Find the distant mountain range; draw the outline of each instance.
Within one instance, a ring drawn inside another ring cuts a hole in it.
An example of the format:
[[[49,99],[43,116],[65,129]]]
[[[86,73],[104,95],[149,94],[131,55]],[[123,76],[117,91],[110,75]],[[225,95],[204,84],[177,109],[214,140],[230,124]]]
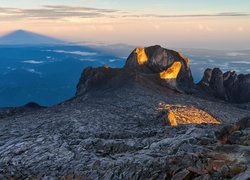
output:
[[[12,32],[0,37],[0,45],[33,45],[56,44],[64,44],[65,42],[61,40],[54,38],[46,36],[31,32],[23,30],[18,30],[13,32]]]

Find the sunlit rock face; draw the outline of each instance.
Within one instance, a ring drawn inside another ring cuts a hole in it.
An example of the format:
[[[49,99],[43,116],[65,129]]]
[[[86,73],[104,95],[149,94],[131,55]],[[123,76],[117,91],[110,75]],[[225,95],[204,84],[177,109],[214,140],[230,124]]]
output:
[[[250,75],[244,75],[242,74],[238,75],[233,71],[229,71],[224,73],[218,68],[214,68],[213,70],[211,69],[206,69],[206,70],[202,79],[198,84],[201,89],[210,94],[218,98],[229,101],[239,103],[249,102],[250,100]]]
[[[181,63],[179,62],[175,62],[171,65],[173,66],[171,66],[164,71],[163,70],[160,74],[160,78],[163,79],[176,79],[181,69]]]
[[[172,50],[165,49],[160,46],[156,45],[157,46],[153,46],[144,48],[137,48],[131,53],[126,62],[125,68],[133,70],[141,73],[152,74],[159,74],[159,78],[166,81],[165,85],[166,85],[173,89],[180,89],[181,87],[193,85],[193,80],[191,72],[189,63],[189,59],[180,53]]]
[[[139,65],[142,65],[146,63],[148,59],[147,54],[146,56],[145,49],[143,48],[136,48],[135,53],[136,51],[137,56],[137,60]]]

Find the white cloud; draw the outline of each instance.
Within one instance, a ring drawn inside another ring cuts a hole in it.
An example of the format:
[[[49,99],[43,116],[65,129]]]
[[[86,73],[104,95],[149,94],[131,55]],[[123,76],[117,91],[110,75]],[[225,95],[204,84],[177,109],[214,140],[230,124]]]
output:
[[[57,50],[46,50],[44,51],[53,52],[60,53],[71,54],[83,56],[95,56],[99,53],[94,52],[90,52],[76,51],[71,51]]]
[[[27,61],[23,61],[23,63],[34,64],[40,64],[45,63],[43,61],[29,60],[25,60]]]
[[[89,58],[84,58],[80,59],[80,61],[84,61],[95,62],[96,60],[97,59]]]
[[[112,62],[121,61],[121,59],[109,59],[109,62]]]

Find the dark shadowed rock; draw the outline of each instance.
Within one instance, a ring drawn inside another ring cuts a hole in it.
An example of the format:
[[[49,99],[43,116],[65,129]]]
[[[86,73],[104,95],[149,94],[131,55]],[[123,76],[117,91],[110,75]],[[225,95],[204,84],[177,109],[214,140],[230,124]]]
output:
[[[230,92],[230,96],[229,96],[231,101],[234,102],[239,103],[246,102],[250,102],[250,74],[245,75],[241,74],[237,76],[237,80],[235,81],[234,79],[234,84],[230,89],[229,87]]]
[[[214,96],[220,98],[224,98],[225,94],[224,86],[223,81],[223,75],[222,71],[218,68],[214,68],[212,71],[212,73],[211,78],[209,84],[209,88],[210,86],[212,90],[213,89]]]
[[[202,79],[198,84],[199,87],[204,91],[209,94],[211,94],[216,97],[224,100],[236,103],[245,103],[250,101],[250,74],[246,75],[241,74],[237,75],[235,71],[229,71],[223,74],[221,70],[218,68],[214,68],[213,70],[209,69],[206,70]]]
[[[250,117],[246,117],[237,122],[237,124],[236,124],[239,129],[242,130],[240,129],[250,128]]]
[[[115,78],[119,76],[122,72],[122,70],[118,69],[111,68],[107,66],[101,66],[103,67],[95,68],[89,67],[84,70],[77,86],[77,90],[76,95],[79,95],[85,93],[91,89],[92,88],[96,88],[100,87],[105,86],[105,84],[113,78]],[[116,85],[115,83],[114,86]]]
[[[200,86],[205,87],[209,87],[210,81],[211,81],[212,73],[212,69],[209,68],[205,70],[204,73],[203,77],[199,84]]]
[[[250,131],[249,133],[250,127],[250,118],[248,117],[247,117],[240,120],[234,124],[230,124],[224,125],[217,131],[215,133],[216,136],[219,141],[223,144],[237,144],[249,146],[250,144]]]

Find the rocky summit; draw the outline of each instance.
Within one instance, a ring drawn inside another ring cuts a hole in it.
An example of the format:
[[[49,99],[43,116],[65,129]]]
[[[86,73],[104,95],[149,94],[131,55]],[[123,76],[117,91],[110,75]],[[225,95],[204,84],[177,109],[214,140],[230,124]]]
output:
[[[33,102],[23,107],[0,109],[0,179],[143,179],[171,179],[175,180],[194,179],[198,180],[207,179],[226,179],[245,180],[250,178],[250,142],[249,75],[236,75],[232,71],[224,74],[218,69],[206,70],[202,81],[196,85],[193,80],[189,62],[190,60],[180,53],[157,46],[143,48],[136,48],[127,59],[125,67],[116,69],[105,66],[97,68],[88,67],[84,70],[78,84],[75,97],[67,101],[52,107],[41,107]],[[234,104],[230,102],[240,102],[243,104]]]

